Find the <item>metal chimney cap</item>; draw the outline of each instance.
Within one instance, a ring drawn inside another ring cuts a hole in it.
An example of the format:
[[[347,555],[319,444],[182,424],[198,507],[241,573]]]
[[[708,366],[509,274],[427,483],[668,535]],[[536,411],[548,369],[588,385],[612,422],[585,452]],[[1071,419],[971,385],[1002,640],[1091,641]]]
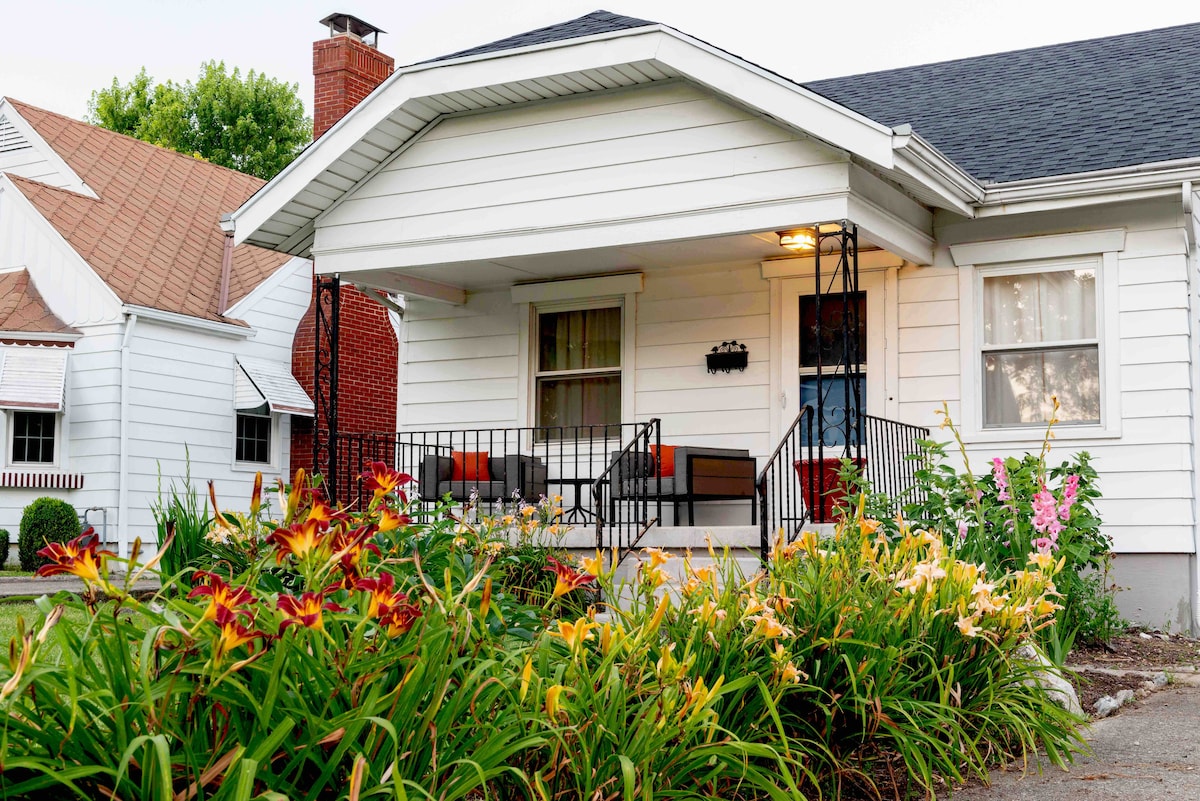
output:
[[[362,40],[371,34],[387,33],[386,32],[352,15],[341,12],[336,12],[319,21],[321,25],[329,26],[331,33],[350,33]]]

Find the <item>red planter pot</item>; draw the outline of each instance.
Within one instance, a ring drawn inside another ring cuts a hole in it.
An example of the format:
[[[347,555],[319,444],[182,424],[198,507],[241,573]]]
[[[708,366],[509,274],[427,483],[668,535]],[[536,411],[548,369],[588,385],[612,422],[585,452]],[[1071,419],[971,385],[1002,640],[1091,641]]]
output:
[[[807,507],[812,511],[814,522],[832,522],[835,507],[845,504],[846,486],[839,478],[842,462],[842,458],[826,458],[818,460],[803,459],[794,461],[794,467],[799,477],[801,496]],[[865,468],[866,458],[851,459],[860,471]]]

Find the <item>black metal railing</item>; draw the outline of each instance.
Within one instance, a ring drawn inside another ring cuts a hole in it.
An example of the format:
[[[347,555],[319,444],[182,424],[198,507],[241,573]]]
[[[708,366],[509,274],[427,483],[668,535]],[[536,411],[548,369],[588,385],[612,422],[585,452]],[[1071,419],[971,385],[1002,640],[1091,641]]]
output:
[[[632,437],[614,456],[592,483],[591,490],[595,515],[596,548],[606,551],[617,549],[619,560],[625,557],[651,527],[662,524],[662,478],[654,456],[661,448],[661,420],[654,418],[647,422],[637,424]]]
[[[606,471],[616,453],[646,429],[647,423],[603,425],[483,428],[373,433],[336,433],[338,469],[327,477],[329,495],[344,504],[361,504],[365,500],[360,481],[355,479],[369,462],[380,461],[413,477],[416,491],[425,502],[449,495],[455,501],[465,501],[475,496],[482,506],[512,501],[515,495],[532,504],[542,497],[560,497],[563,523],[590,527],[598,517],[593,500],[593,484]]]
[[[829,409],[825,410],[824,425],[819,425],[814,407],[805,406],[801,410],[760,472],[757,481],[761,556],[765,560],[774,538],[780,530],[787,543],[792,541],[804,525],[834,522],[834,510],[844,499],[845,487],[839,477],[845,459],[849,459],[860,471],[871,491],[887,497],[896,506],[912,501],[920,451],[919,440],[929,437],[927,428],[843,409],[837,410],[841,418],[830,425]],[[895,514],[900,509],[892,508],[887,513]]]

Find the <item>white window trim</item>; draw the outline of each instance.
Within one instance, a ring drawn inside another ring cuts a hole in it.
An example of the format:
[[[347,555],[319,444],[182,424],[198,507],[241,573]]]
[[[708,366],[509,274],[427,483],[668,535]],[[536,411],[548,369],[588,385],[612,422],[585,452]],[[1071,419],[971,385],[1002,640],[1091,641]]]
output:
[[[3,414],[6,429],[4,463],[9,470],[25,472],[57,472],[65,469],[67,461],[65,450],[65,442],[63,437],[65,413],[34,409],[6,409]],[[54,460],[50,462],[19,462],[12,459],[15,430],[15,414],[19,412],[44,413],[53,415],[55,423],[54,434]]]
[[[636,330],[637,294],[644,289],[644,277],[640,272],[515,286],[511,290],[513,302],[517,305],[519,318],[517,423],[519,427],[534,427],[537,421],[536,390],[538,348],[536,338],[538,313],[548,311],[562,311],[617,306],[622,310],[622,346],[621,350],[622,424],[635,422]]]
[[[1101,420],[1098,425],[1061,425],[1056,428],[1056,440],[1065,442],[1120,438],[1121,432],[1119,297],[1118,252],[1124,248],[1125,233],[1123,228],[1092,232],[973,243],[951,246],[951,252],[959,271],[961,410],[957,423],[964,440],[969,443],[1001,443],[1033,446],[1041,441],[1045,431],[1045,424],[983,428],[982,362],[983,342],[983,277],[988,276],[1037,272],[1089,265],[1097,269],[1096,294],[1097,343],[1099,349]]]
[[[233,417],[232,434],[230,455],[231,459],[231,469],[236,472],[250,473],[277,470],[281,462],[281,449],[282,445],[281,430],[281,423],[282,413],[270,412],[266,415],[254,415],[244,410],[235,409]],[[269,463],[238,461],[237,456],[237,425],[238,415],[244,415],[260,417],[269,417],[270,425]]]

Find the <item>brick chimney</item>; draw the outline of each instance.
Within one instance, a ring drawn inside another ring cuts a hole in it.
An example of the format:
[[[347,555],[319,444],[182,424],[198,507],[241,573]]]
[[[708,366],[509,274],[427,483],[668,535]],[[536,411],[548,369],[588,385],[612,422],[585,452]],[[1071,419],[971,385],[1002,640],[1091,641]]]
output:
[[[379,34],[383,31],[353,16],[338,12],[327,17],[320,22],[329,27],[329,37],[313,43],[314,105],[314,139],[318,138],[360,102],[394,72],[394,59],[381,52],[377,48]]]

